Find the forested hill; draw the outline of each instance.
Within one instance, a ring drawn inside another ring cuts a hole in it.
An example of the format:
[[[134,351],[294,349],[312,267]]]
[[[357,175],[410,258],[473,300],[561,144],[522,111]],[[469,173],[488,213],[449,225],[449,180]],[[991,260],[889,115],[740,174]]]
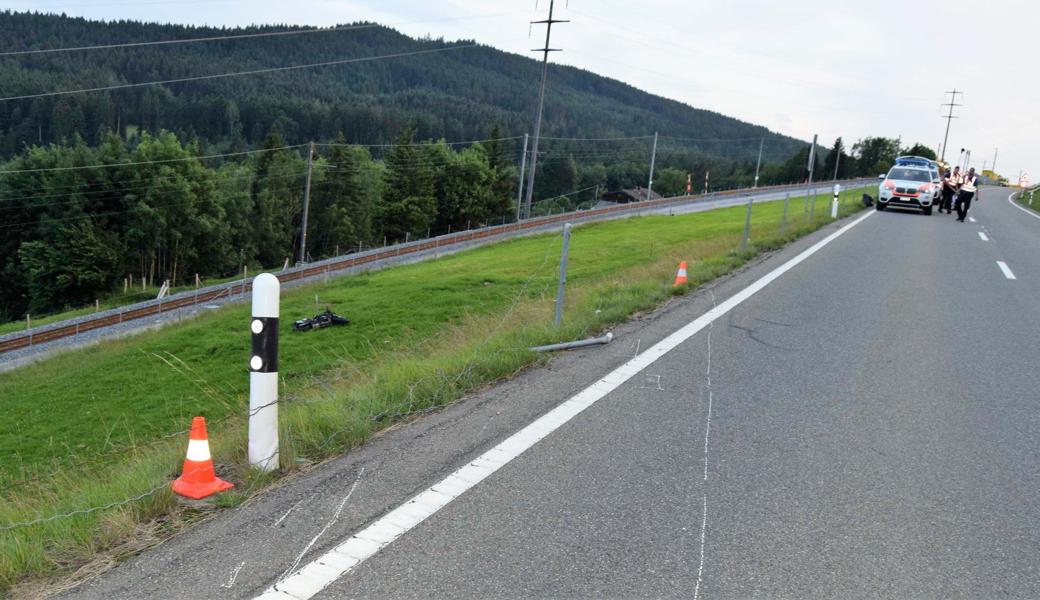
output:
[[[105,130],[175,132],[181,140],[197,138],[209,149],[232,150],[257,147],[273,125],[289,143],[330,140],[342,131],[349,142],[370,144],[391,141],[405,126],[415,126],[418,139],[479,140],[497,123],[508,137],[530,131],[540,72],[539,61],[482,45],[448,52],[360,63],[120,90],[0,102],[0,158],[9,158],[28,144],[44,144],[81,135],[91,147],[100,143]],[[471,44],[411,38],[388,28],[372,25],[355,29],[273,37],[85,51],[0,56],[0,96],[5,97],[288,66]],[[644,136],[656,131],[672,136],[694,138],[766,138],[766,160],[781,160],[805,144],[738,120],[647,93],[620,82],[572,67],[552,66],[547,97],[544,132],[549,135],[576,137]],[[0,52],[195,38],[293,29],[280,26],[221,29],[129,22],[100,22],[54,15],[0,12]],[[728,157],[746,159],[758,151],[757,143],[748,143]]]

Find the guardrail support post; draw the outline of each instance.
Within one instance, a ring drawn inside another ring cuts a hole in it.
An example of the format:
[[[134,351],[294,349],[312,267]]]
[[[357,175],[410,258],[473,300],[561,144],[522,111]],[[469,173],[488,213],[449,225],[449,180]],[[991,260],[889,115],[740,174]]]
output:
[[[753,198],[749,198],[748,200],[745,223],[742,240],[740,246],[740,250],[743,251],[748,248],[749,239],[752,214]]]
[[[785,234],[787,227],[788,213],[790,198],[790,192],[787,192],[785,195],[782,218],[780,227],[780,231],[781,235]]]
[[[263,273],[254,278],[252,294],[252,319],[250,325],[252,337],[252,351],[249,361],[250,385],[248,429],[248,458],[250,466],[265,471],[274,471],[279,465],[278,402],[278,347],[280,284],[277,277],[269,273]]]
[[[570,239],[572,226],[570,223],[565,223],[563,230],[563,239],[561,260],[555,311],[555,326],[558,327],[561,325],[564,300],[564,294],[565,288]]]

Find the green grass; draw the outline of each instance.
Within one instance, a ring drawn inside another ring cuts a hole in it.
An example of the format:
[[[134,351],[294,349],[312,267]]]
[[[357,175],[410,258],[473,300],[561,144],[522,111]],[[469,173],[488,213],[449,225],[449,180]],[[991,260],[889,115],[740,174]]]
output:
[[[691,288],[733,270],[761,251],[777,247],[829,221],[829,198],[819,197],[813,224],[802,225],[802,199],[792,199],[788,233],[778,234],[782,202],[755,204],[750,249],[737,252],[745,216],[744,206],[680,216],[645,217],[581,226],[572,235],[564,325],[559,331],[551,327],[560,244],[559,234],[516,239],[428,262],[293,289],[283,293],[280,368],[282,469],[286,470],[342,452],[396,421],[448,402],[547,357],[527,351],[529,346],[593,334],[678,292],[670,286],[678,260],[688,260]],[[0,394],[8,411],[0,436],[0,526],[138,496],[175,477],[183,456],[187,426],[196,413],[207,417],[217,469],[239,486],[219,501],[232,507],[269,481],[245,468],[245,418],[248,391],[249,307],[229,306],[180,325],[55,356],[49,360],[0,375]],[[0,589],[27,578],[66,573],[99,554],[123,554],[137,547],[126,541],[152,537],[139,532],[178,526],[196,517],[198,513],[179,507],[166,489],[124,506],[0,533]],[[350,326],[299,334],[289,331],[290,320],[316,312],[315,297],[353,319]],[[859,211],[858,193],[850,193],[841,213]]]
[[[1036,193],[1040,190],[1040,188],[1033,188],[1031,189],[1017,192],[1014,197],[1015,201],[1021,205],[1036,211],[1040,211],[1040,194]],[[1031,197],[1033,201],[1031,205],[1030,201]]]

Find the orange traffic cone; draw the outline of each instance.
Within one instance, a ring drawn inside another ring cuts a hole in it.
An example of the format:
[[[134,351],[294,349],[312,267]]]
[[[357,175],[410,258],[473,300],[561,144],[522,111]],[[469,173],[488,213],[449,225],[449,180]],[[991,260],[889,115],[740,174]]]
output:
[[[172,483],[172,488],[175,493],[193,499],[201,499],[222,491],[232,488],[233,484],[224,481],[216,477],[208,443],[205,421],[204,417],[198,416],[193,419],[188,445],[186,458],[183,464],[182,475]]]
[[[681,261],[677,272],[673,287],[676,287],[687,283],[687,265],[686,261]]]

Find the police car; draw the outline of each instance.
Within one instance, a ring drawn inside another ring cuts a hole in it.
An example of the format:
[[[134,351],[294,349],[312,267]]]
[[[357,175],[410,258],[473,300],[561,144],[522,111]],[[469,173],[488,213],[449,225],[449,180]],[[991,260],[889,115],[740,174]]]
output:
[[[927,163],[927,159],[922,159],[925,164],[897,164],[891,168],[887,175],[880,176],[884,179],[879,185],[876,209],[880,211],[884,210],[890,206],[920,209],[926,215],[931,215],[939,192],[938,174]]]

